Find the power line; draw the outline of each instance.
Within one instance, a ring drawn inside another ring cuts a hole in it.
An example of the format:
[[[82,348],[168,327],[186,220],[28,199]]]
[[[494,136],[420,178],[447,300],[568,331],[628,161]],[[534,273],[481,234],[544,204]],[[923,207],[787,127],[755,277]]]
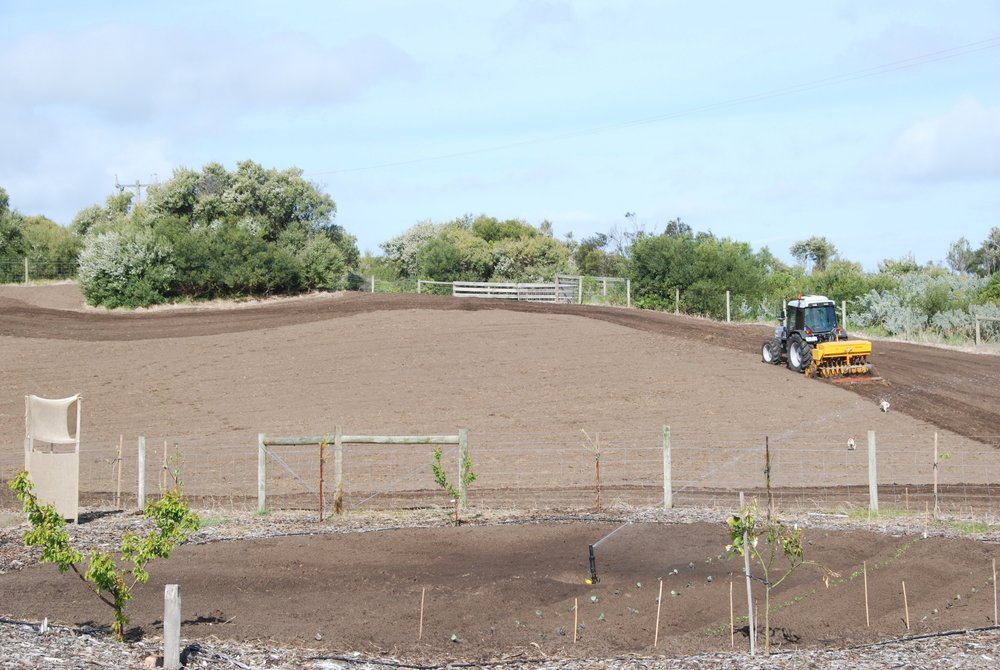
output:
[[[727,108],[843,84],[849,82],[922,66],[928,64],[1000,47],[1000,35],[958,46],[927,53],[843,74],[791,85],[770,91],[738,97],[679,110],[642,119],[611,124],[486,147],[424,157],[318,172],[308,172],[310,176],[341,174],[423,163],[495,152],[515,148],[549,143],[571,138],[600,134],[626,128],[652,124],[704,112]]]

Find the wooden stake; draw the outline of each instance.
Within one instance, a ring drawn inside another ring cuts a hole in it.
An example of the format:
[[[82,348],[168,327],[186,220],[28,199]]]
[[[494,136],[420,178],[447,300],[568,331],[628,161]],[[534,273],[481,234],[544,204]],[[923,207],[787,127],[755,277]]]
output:
[[[324,455],[325,445],[325,441],[320,441],[319,445],[319,501],[318,505],[319,509],[319,521],[322,522],[324,517],[323,482],[324,484],[324,464],[325,460]]]
[[[730,615],[731,648],[731,649],[735,649],[735,630],[734,613],[733,590],[733,582],[731,578],[729,587]]]
[[[578,621],[578,598],[574,598],[574,629],[573,642],[575,645],[577,641]]]
[[[904,602],[905,617],[906,625],[906,629],[909,630],[910,628],[910,620],[908,608],[907,593],[906,595],[905,581],[903,581],[902,586]]]
[[[166,492],[167,488],[168,458],[168,443],[166,439],[164,441],[162,470],[161,477],[161,487],[160,491],[162,496]]]
[[[117,462],[117,479],[115,499],[115,505],[117,509],[121,509],[121,490],[122,468],[123,444],[123,435],[120,435],[120,439],[118,447]]]
[[[659,593],[657,603],[657,608],[655,629],[654,636],[654,649],[658,644],[658,636],[661,610],[662,602],[663,582],[661,578],[659,588]]]
[[[418,640],[422,639],[423,622],[424,614],[424,609],[425,595],[426,587],[423,587],[421,595],[420,614],[419,619]]]
[[[867,569],[866,562],[863,563],[864,586],[865,604],[866,622],[866,626],[870,628],[869,603],[868,585],[867,574]]]

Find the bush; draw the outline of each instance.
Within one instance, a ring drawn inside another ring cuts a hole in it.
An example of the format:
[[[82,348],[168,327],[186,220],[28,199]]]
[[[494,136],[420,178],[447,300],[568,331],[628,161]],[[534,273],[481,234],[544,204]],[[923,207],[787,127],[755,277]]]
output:
[[[170,283],[174,275],[174,270],[170,263],[169,248],[156,238],[150,230],[128,227],[121,231],[112,230],[88,236],[80,255],[79,280],[81,289],[89,304],[111,307],[136,307],[164,302],[170,292]]]

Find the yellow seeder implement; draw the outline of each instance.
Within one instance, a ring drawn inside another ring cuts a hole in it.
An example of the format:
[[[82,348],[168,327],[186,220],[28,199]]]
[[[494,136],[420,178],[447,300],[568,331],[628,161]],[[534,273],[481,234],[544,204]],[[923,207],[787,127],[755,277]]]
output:
[[[881,381],[881,377],[877,376],[870,360],[872,345],[870,341],[862,340],[842,340],[840,341],[820,342],[813,347],[811,361],[804,371],[807,376],[813,376],[840,383]]]

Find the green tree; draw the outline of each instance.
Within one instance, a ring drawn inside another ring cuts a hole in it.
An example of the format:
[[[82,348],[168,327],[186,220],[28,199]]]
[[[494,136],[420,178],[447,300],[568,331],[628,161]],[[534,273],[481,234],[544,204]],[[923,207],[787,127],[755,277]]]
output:
[[[950,245],[946,260],[948,265],[953,271],[961,273],[967,273],[971,271],[975,258],[975,254],[971,247],[970,243],[964,236]]]
[[[837,256],[836,247],[824,237],[812,236],[806,240],[798,241],[791,246],[790,252],[799,262],[805,264],[808,260],[813,262],[813,271],[823,271],[830,260]]]
[[[104,549],[91,549],[88,561],[88,567],[85,572],[81,570],[85,554],[72,546],[72,538],[65,529],[65,521],[52,505],[40,503],[33,491],[33,485],[27,472],[22,471],[8,483],[23,507],[32,528],[24,533],[25,546],[39,547],[41,563],[54,563],[61,574],[71,570],[88,584],[99,599],[114,610],[112,632],[121,641],[128,622],[125,611],[135,585],[148,582],[149,574],[145,566],[155,558],[167,558],[172,551],[198,529],[200,522],[198,515],[191,511],[177,489],[168,492],[160,499],[147,505],[145,509],[145,517],[154,521],[155,529],[143,536],[130,531],[124,534],[117,555]]]

